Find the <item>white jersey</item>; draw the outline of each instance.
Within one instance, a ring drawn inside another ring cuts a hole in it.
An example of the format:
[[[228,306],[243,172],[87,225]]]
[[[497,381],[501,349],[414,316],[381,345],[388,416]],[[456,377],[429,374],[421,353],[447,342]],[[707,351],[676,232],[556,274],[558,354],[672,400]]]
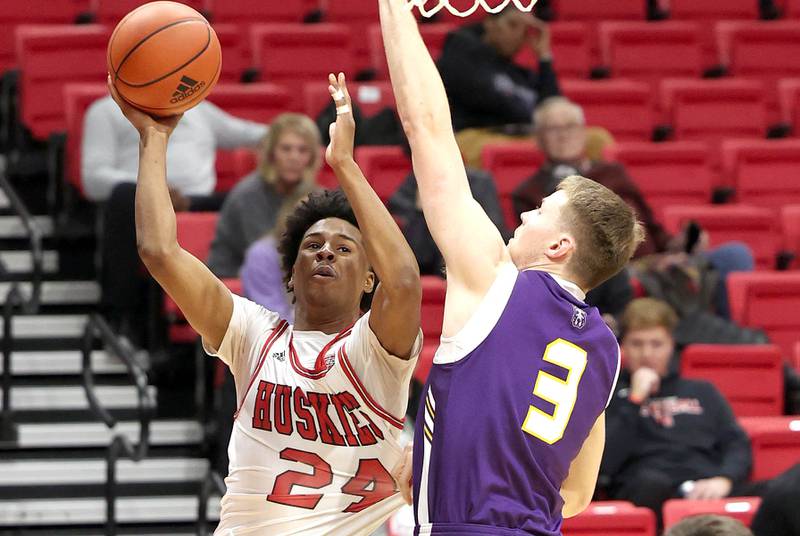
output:
[[[408,399],[408,386],[421,346],[421,331],[412,351],[412,359],[404,360],[391,355],[382,347],[369,326],[369,313],[337,336],[316,332],[296,332],[276,314],[233,294],[234,306],[230,323],[219,350],[205,346],[208,353],[222,358],[234,375],[239,403],[228,450],[230,463],[226,494],[222,499],[221,519],[215,535],[226,536],[253,535],[369,535],[403,504],[390,473],[403,453],[398,443]]]

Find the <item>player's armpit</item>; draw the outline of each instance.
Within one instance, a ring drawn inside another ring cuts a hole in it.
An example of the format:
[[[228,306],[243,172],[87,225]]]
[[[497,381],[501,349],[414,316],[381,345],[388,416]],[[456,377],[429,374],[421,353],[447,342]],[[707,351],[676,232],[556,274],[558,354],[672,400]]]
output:
[[[567,479],[563,483],[560,492],[565,504],[562,509],[562,515],[566,518],[573,517],[584,511],[591,501],[595,489],[605,441],[605,415],[603,412],[598,418],[583,445],[577,457],[572,461]]]

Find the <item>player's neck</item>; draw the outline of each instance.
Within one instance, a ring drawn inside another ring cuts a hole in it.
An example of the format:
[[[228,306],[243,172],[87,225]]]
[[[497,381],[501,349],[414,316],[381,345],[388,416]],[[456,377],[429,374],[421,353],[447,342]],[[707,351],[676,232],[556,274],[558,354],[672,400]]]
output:
[[[294,331],[318,331],[327,334],[336,334],[354,324],[359,316],[359,311],[356,311],[344,314],[338,314],[332,315],[329,307],[319,309],[302,307],[298,304],[295,311],[295,316]]]
[[[536,270],[548,273],[570,283],[574,284],[578,288],[585,294],[588,291],[576,283],[574,277],[567,273],[562,264],[553,263],[544,261],[534,261],[529,264],[524,266],[518,266],[518,271],[532,270]]]

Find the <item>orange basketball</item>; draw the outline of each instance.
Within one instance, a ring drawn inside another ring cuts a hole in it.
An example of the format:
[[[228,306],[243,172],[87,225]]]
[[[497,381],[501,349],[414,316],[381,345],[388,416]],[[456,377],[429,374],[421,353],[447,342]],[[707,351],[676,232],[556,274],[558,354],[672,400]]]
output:
[[[216,34],[205,18],[195,10],[183,4],[169,1],[157,1],[143,5],[132,11],[120,21],[109,40],[107,57],[109,73],[120,96],[134,106],[153,115],[164,116],[181,113],[198,104],[211,91],[218,79],[221,67],[221,48]]]

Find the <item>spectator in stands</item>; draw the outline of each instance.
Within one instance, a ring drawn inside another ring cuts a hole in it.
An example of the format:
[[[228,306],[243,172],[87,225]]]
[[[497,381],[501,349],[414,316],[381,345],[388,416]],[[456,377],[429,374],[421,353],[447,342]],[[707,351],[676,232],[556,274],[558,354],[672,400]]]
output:
[[[501,126],[511,124],[529,124],[532,112],[539,101],[560,93],[552,61],[549,26],[531,15],[510,6],[496,14],[489,15],[480,23],[458,29],[447,37],[438,65],[449,98],[455,130]],[[514,63],[513,58],[525,46],[531,47],[539,60],[539,73]]]
[[[677,323],[677,315],[666,303],[650,298],[639,298],[630,303],[621,317],[622,349],[625,365],[607,411],[607,439],[599,479],[611,498],[630,501],[637,505],[652,508],[658,517],[666,499],[681,497],[698,500],[721,499],[730,496],[761,496],[778,485],[791,486],[798,467],[771,481],[746,482],[752,463],[750,443],[745,433],[736,421],[728,403],[713,385],[704,381],[683,379],[677,374],[673,358],[675,344],[672,333]],[[790,495],[783,492],[774,508],[783,512],[797,510]]]
[[[275,227],[278,215],[285,206],[293,207],[315,187],[320,164],[320,134],[314,122],[304,114],[286,113],[277,117],[272,123],[270,133],[263,140],[260,151],[260,163],[258,168],[239,182],[228,195],[222,207],[208,261],[210,269],[219,277],[227,278],[238,277],[248,247]]]
[[[443,275],[444,260],[429,231],[422,212],[416,179],[412,171],[389,200],[388,207],[393,216],[400,220],[400,226],[407,241],[414,252],[422,275]],[[466,167],[468,181],[474,198],[481,206],[506,240],[510,237],[506,228],[503,214],[493,177],[488,172]],[[411,151],[406,139],[403,146],[410,163]]]
[[[143,311],[147,280],[142,276],[136,245],[134,221],[134,200],[138,161],[138,133],[123,116],[111,97],[105,97],[93,103],[87,111],[84,121],[81,163],[84,189],[89,200],[105,203],[101,243],[102,267],[101,279],[102,295],[102,309],[114,326],[137,339],[142,335],[140,328],[143,323],[134,319]],[[268,131],[267,126],[231,116],[208,101],[204,101],[187,112],[173,134],[168,152],[167,174],[173,205],[176,211],[195,211],[218,210],[222,202],[222,196],[215,193],[216,182],[215,165],[216,149],[256,146]]]
[[[534,174],[519,185],[512,195],[515,214],[519,214],[537,208],[544,197],[554,192],[560,181],[570,175],[579,174],[601,183],[619,195],[635,209],[646,230],[646,240],[635,253],[637,258],[658,253],[685,253],[687,232],[672,237],[656,219],[650,206],[622,164],[589,159],[586,155],[586,126],[582,107],[563,97],[552,97],[540,105],[534,113],[534,125],[538,143],[547,160]],[[725,285],[726,276],[733,271],[751,271],[754,265],[752,254],[744,244],[733,242],[725,244],[711,250],[703,250],[707,240],[700,239],[689,253],[705,255],[720,275],[715,294],[715,307],[721,316],[728,317],[727,291]]]
[[[664,536],[753,536],[752,532],[738,520],[729,517],[717,515],[700,515],[687,518],[675,525],[666,532]]]

